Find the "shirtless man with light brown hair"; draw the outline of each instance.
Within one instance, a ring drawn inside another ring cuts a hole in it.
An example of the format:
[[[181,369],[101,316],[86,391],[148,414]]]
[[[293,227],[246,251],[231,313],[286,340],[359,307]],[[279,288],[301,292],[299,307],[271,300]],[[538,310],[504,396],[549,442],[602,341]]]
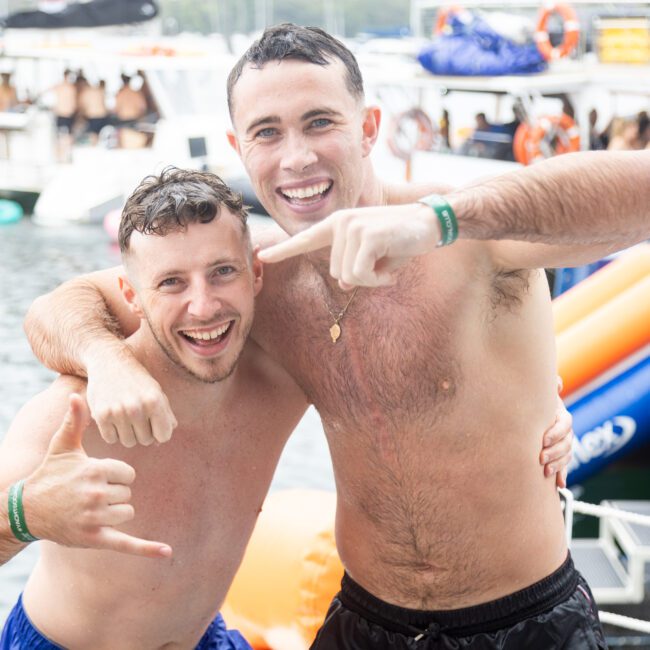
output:
[[[258,197],[291,240],[259,255],[266,260],[265,290],[260,294],[252,338],[292,376],[320,413],[332,455],[337,491],[337,545],[347,574],[314,647],[322,650],[356,648],[600,648],[604,643],[590,591],[568,556],[553,465],[546,474],[538,470],[539,436],[557,418],[556,363],[549,290],[541,266],[581,264],[649,237],[650,157],[647,153],[567,155],[454,193],[434,183],[398,187],[378,180],[369,157],[378,134],[380,110],[364,103],[362,79],[352,54],[336,40],[317,29],[283,25],[269,28],[236,65],[228,81],[233,130],[229,138],[243,160]],[[108,306],[127,333],[135,326],[114,297],[113,270],[75,281],[37,302],[26,324],[33,347],[50,366],[89,374],[89,399],[100,428],[109,439],[148,440],[165,434],[174,422],[158,385],[147,376],[106,326]],[[441,200],[458,215],[459,241],[440,249],[441,228],[432,208],[416,201],[433,192],[447,192]],[[167,414],[168,427],[151,429],[153,415]]]
[[[261,265],[254,258],[241,199],[213,174],[169,168],[159,177],[146,177],[127,202],[118,234],[125,270],[117,280],[125,305],[142,324],[124,344],[165,391],[178,423],[173,439],[150,447],[108,446],[83,410],[83,403],[75,393],[85,394],[85,381],[77,377],[61,377],[22,408],[4,439],[0,456],[0,489],[25,478],[22,498],[25,528],[18,533],[59,541],[42,543],[41,556],[0,638],[2,650],[189,650],[251,650],[239,633],[227,632],[218,611],[244,553],[285,442],[307,407],[303,394],[286,372],[248,339],[254,311],[254,299],[262,284]],[[64,525],[55,531],[47,528],[38,465],[54,451],[67,456],[71,463],[86,453],[92,459],[83,470],[90,480],[78,488],[89,496],[86,513],[69,508],[68,537]],[[72,400],[68,434],[52,436]],[[61,542],[88,547],[67,548]]]

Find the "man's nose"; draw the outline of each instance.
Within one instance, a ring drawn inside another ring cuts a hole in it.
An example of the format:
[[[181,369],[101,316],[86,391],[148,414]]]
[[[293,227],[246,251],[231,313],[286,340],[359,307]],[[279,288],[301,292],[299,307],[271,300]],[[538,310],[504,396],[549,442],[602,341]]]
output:
[[[191,288],[188,306],[188,314],[200,320],[208,320],[214,316],[221,308],[222,304],[215,291],[214,287],[210,287],[207,283],[202,282]]]
[[[302,134],[300,135],[290,135],[285,138],[283,147],[281,164],[282,169],[295,172],[300,173],[316,162],[318,158],[312,146],[309,138]]]

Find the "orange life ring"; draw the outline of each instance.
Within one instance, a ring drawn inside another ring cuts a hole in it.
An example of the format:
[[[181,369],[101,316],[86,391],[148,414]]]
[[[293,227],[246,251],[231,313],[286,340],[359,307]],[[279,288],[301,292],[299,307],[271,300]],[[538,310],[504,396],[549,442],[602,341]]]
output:
[[[580,150],[580,137],[578,128],[574,120],[564,112],[561,116],[545,116],[540,118],[535,125],[531,126],[525,123],[520,124],[515,133],[513,144],[513,152],[516,160],[525,165],[556,155]]]
[[[437,131],[428,115],[422,109],[412,108],[395,116],[389,125],[387,138],[388,146],[394,155],[404,160],[409,160],[414,150],[431,150],[436,142]],[[416,128],[415,138],[411,138],[407,131],[413,124]]]
[[[546,7],[541,10],[535,34],[536,46],[546,61],[555,60],[568,55],[574,50],[579,41],[580,27],[577,15],[574,9],[568,5],[558,3]],[[563,18],[564,35],[562,43],[556,47],[552,47],[547,29],[548,20],[552,13],[557,13]]]
[[[433,36],[436,36],[442,34],[447,23],[449,16],[456,14],[462,11],[462,7],[455,5],[449,5],[451,6],[442,7],[438,12],[435,26],[433,30]]]

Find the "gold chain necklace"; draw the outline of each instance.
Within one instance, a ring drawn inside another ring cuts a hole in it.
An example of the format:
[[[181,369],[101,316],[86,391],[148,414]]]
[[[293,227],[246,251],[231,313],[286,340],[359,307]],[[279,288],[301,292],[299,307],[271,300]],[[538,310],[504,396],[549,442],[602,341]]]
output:
[[[329,329],[330,335],[333,343],[336,343],[340,337],[342,332],[340,324],[356,294],[359,288],[358,285],[354,290],[350,298],[344,308],[336,316],[328,305],[328,311],[334,320],[334,322]]]

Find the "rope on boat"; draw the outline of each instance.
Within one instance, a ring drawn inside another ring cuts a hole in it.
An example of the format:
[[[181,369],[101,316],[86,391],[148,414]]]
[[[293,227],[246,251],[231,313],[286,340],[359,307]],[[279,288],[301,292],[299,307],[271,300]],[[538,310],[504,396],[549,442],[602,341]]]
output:
[[[600,517],[605,516],[613,518],[617,518],[628,522],[646,526],[650,526],[650,516],[606,506],[592,504],[585,502],[577,501],[573,501],[573,511],[578,513]]]
[[[602,609],[599,613],[600,622],[644,633],[650,634],[650,622],[645,621],[626,616],[602,611]]]
[[[593,504],[575,500],[572,492],[566,488],[560,488],[560,492],[564,498],[563,503],[567,536],[567,540],[570,546],[572,535],[573,516],[574,512],[597,517],[615,518],[631,523],[650,527],[650,516],[607,506]],[[650,622],[630,617],[599,610],[600,622],[643,633],[650,634]]]

